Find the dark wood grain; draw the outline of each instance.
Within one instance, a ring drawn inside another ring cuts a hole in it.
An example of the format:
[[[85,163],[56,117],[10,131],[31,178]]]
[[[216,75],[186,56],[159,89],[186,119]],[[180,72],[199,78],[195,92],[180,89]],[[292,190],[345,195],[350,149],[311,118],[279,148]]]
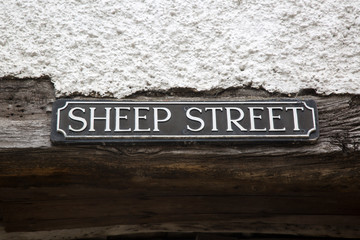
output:
[[[52,146],[49,139],[50,131],[51,105],[55,99],[53,87],[49,79],[10,79],[0,79],[0,197],[3,222],[8,231],[28,231],[115,225],[132,225],[134,231],[146,232],[158,227],[160,231],[166,231],[166,226],[172,226],[172,231],[195,232],[235,232],[303,235],[307,236],[360,237],[360,145],[360,97],[355,95],[327,96],[304,95],[296,97],[302,99],[313,99],[317,102],[319,111],[320,137],[314,144],[290,143],[246,144],[191,143],[161,144],[74,145]],[[228,91],[217,92],[216,98],[209,92],[190,98],[191,94],[168,96],[161,95],[161,100],[206,100],[276,99],[284,97],[257,90],[232,89]],[[155,95],[147,96],[143,94],[133,98],[141,100],[160,100]]]

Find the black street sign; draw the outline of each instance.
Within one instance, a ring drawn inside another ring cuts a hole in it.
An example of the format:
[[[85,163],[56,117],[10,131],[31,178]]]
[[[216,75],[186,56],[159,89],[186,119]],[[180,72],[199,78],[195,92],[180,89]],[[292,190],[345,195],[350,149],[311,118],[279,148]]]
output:
[[[64,100],[56,100],[53,106],[53,113],[51,139],[52,143],[93,142],[141,142],[190,141],[271,141],[277,140],[282,141],[310,141],[315,140],[319,137],[318,117],[316,103],[312,100],[237,101],[231,102],[148,102],[98,101]]]

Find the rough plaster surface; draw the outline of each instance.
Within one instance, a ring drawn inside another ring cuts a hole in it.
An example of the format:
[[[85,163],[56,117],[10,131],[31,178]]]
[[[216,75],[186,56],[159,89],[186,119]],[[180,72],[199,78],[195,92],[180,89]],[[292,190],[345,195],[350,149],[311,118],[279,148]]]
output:
[[[128,1],[106,0],[93,1],[85,0],[60,0],[56,1],[44,0],[2,0],[0,4],[0,76],[13,75],[20,77],[36,77],[49,74],[54,82],[58,96],[79,92],[85,94],[96,92],[103,96],[114,96],[120,98],[141,90],[164,90],[176,87],[188,87],[200,90],[238,86],[264,87],[267,91],[277,91],[285,93],[293,93],[305,88],[315,88],[319,94],[348,93],[360,94],[360,0],[168,0],[132,0]]]

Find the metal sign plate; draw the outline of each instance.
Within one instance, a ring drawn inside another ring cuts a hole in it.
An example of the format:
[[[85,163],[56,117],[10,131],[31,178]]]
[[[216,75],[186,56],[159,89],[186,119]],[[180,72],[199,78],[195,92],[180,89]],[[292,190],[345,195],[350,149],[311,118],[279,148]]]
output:
[[[62,99],[56,101],[53,105],[53,112],[51,138],[52,143],[97,142],[134,142],[197,141],[266,141],[270,140],[291,141],[312,141],[317,139],[319,135],[318,118],[316,103],[312,100],[250,101],[228,102],[136,102],[110,101],[87,101]]]

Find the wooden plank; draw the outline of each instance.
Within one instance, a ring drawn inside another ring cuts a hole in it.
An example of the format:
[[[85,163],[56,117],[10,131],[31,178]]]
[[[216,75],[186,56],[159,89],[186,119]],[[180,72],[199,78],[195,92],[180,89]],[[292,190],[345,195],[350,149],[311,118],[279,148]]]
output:
[[[360,145],[360,97],[355,95],[317,96],[297,96],[303,99],[313,99],[317,102],[319,111],[320,137],[314,144],[299,144],[283,143],[261,144],[196,143],[160,144],[74,145],[52,146],[49,140],[50,130],[51,104],[55,100],[53,87],[49,79],[18,79],[9,78],[0,80],[0,206],[5,227],[9,231],[26,231],[113,225],[132,225],[136,231],[149,231],[154,228],[171,224],[176,231],[269,233],[274,234],[297,234],[309,236],[360,237],[359,227],[360,221]],[[285,97],[254,90],[232,89],[218,94],[214,99],[213,92],[197,93],[196,97],[188,98],[194,93],[176,93],[172,96],[164,96],[169,100],[205,100],[200,96],[213,100],[275,99]],[[156,96],[135,96],[136,100],[158,100]]]
[[[51,147],[49,136],[51,110],[52,104],[55,100],[55,94],[53,85],[48,77],[43,77],[36,79],[31,79],[27,78],[21,79],[10,77],[5,77],[0,80],[0,134],[0,148]]]
[[[261,218],[265,219],[272,216],[295,216],[321,219],[321,216],[343,216],[356,217],[360,215],[359,197],[352,194],[343,194],[335,197],[332,193],[315,193],[284,195],[271,194],[263,195],[241,195],[241,193],[230,195],[221,194],[217,195],[206,195],[202,192],[197,194],[187,194],[178,187],[177,192],[173,192],[160,189],[138,190],[118,190],[88,189],[84,192],[82,188],[69,188],[65,190],[59,190],[59,188],[38,188],[21,191],[26,198],[16,200],[10,199],[3,203],[4,209],[5,223],[9,225],[9,230],[35,230],[46,230],[55,229],[59,227],[80,227],[84,224],[94,224],[94,220],[98,225],[131,224],[162,223],[171,222],[176,223],[185,221],[205,222],[203,221],[224,222],[231,220]],[[360,218],[350,224],[360,224]],[[294,219],[292,223],[301,224],[302,222]],[[11,194],[16,195],[16,191],[6,190]],[[101,222],[96,221],[101,218]]]

